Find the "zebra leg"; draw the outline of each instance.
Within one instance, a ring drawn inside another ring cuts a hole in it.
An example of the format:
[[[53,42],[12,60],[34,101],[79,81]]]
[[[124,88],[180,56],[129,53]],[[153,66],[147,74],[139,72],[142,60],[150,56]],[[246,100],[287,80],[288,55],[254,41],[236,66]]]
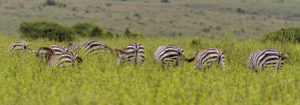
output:
[[[196,65],[195,69],[198,70],[200,70],[200,66],[198,65]]]
[[[279,60],[277,64],[277,73],[279,73],[279,71],[281,64],[280,66],[281,61]]]

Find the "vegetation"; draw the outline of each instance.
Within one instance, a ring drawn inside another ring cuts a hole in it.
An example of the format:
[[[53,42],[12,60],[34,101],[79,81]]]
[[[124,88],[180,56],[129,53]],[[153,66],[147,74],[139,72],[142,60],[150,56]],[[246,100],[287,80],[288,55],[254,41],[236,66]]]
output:
[[[75,33],[81,36],[89,36],[90,35],[93,28],[93,27],[97,27],[95,26],[97,25],[86,22],[78,22],[80,23],[75,23],[72,27]]]
[[[267,33],[264,38],[263,41],[271,40],[272,41],[288,42],[300,42],[300,27],[291,27],[289,28],[283,28],[274,32]]]
[[[40,38],[47,38],[51,40],[60,41],[58,42],[66,41],[70,41],[74,38],[72,36],[73,30],[67,26],[58,23],[53,21],[27,21],[29,22],[24,22],[20,24],[20,26],[19,30],[25,38],[26,37],[35,39]]]
[[[299,68],[300,48],[299,44],[291,43],[263,42],[252,40],[239,41],[229,35],[223,39],[208,40],[204,37],[199,37],[194,42],[203,44],[195,45],[191,45],[193,39],[184,37],[180,38],[148,37],[140,39],[130,39],[126,38],[110,39],[100,39],[113,48],[123,48],[130,43],[140,43],[145,46],[146,60],[144,64],[138,67],[128,64],[120,65],[116,64],[116,58],[109,53],[93,55],[89,56],[85,55],[80,55],[83,59],[83,64],[79,67],[56,68],[52,71],[47,65],[39,62],[35,57],[35,55],[28,52],[13,52],[13,53],[6,51],[11,41],[20,40],[18,37],[0,35],[0,41],[0,59],[0,102],[5,105],[20,104],[28,104],[32,105],[43,104],[78,104],[82,105],[89,104],[101,104],[106,105],[111,104],[115,105],[118,104],[135,105],[139,104],[156,105],[189,105],[193,104],[197,105],[220,104],[230,105],[235,104],[253,104],[266,105],[273,104],[277,105],[288,104],[293,105],[300,104],[300,86]],[[189,63],[185,63],[183,67],[172,68],[168,70],[161,68],[161,65],[153,63],[153,54],[159,45],[176,44],[181,46],[184,50],[187,57],[192,57],[198,49],[203,49],[212,47],[216,47],[225,51],[226,67],[226,71],[221,71],[221,68],[217,68],[213,67],[205,72],[194,70],[195,62]],[[283,53],[290,52],[291,55],[279,74],[274,70],[268,69],[257,74],[251,73],[247,66],[246,62],[248,55],[254,50],[266,48],[279,48]],[[43,39],[37,40],[27,40],[32,49],[37,49],[42,46],[47,46],[55,43],[64,45],[65,43],[54,42]],[[76,39],[80,41],[87,40],[93,40],[88,38]]]
[[[140,33],[134,33],[130,31],[128,27],[127,27],[124,32],[124,36],[128,38],[139,38],[144,37],[144,35]]]
[[[51,1],[55,1],[56,6],[44,6],[47,0],[25,0],[21,1],[17,0],[2,0],[0,4],[0,19],[0,29],[10,34],[18,34],[17,32],[19,24],[24,21],[45,19],[54,20],[67,25],[71,25],[83,21],[88,21],[112,32],[113,33],[123,33],[125,28],[128,27],[132,30],[137,30],[145,35],[158,36],[162,35],[167,36],[196,36],[202,34],[208,35],[222,36],[226,33],[235,33],[239,38],[244,39],[253,38],[260,39],[265,33],[274,31],[283,27],[300,26],[300,9],[300,0],[286,0],[282,3],[280,3],[281,0],[169,0],[169,3],[161,3],[161,0],[87,0],[81,1],[83,0],[48,0]],[[221,30],[217,27],[221,25]]]

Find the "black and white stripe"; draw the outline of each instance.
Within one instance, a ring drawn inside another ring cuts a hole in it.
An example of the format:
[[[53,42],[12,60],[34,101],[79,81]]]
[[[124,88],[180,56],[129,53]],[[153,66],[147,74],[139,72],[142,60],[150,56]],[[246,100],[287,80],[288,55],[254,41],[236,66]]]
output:
[[[224,69],[225,63],[224,59],[224,55],[222,51],[220,49],[216,48],[209,48],[207,49],[198,51],[195,57],[193,58],[196,59],[196,68],[197,70],[202,69],[208,68],[209,67],[215,63],[217,63],[222,66],[223,71]]]
[[[128,62],[134,62],[136,64],[141,64],[145,61],[145,57],[144,46],[142,44],[138,44],[134,43],[135,44],[129,44],[124,50],[120,51],[118,51],[122,53],[118,55],[117,61],[120,62],[120,61],[125,62],[125,61]]]
[[[77,51],[81,50],[88,54],[93,54],[101,52],[105,52],[106,49],[110,49],[110,47],[109,47],[104,43],[101,41],[97,40],[94,40],[90,41],[78,42],[71,45],[67,48],[69,52],[79,52]]]
[[[63,52],[67,52],[67,48],[61,45],[52,45],[48,47],[51,48],[55,53],[56,54],[62,54]]]
[[[20,41],[16,41],[11,43],[8,50],[10,51],[19,50],[25,50],[29,49],[29,46],[27,42],[22,40]]]
[[[41,56],[41,55],[39,55],[42,50],[46,51],[48,53],[43,53],[46,54],[42,56],[44,56],[45,56],[47,64],[51,67],[59,67],[70,66],[74,66],[76,60],[78,63],[78,64],[82,63],[82,59],[77,55],[75,53],[69,52],[63,52],[60,54],[55,54],[55,53],[51,48],[47,47],[43,47],[38,50],[38,55],[36,56]]]
[[[248,66],[251,70],[252,69],[253,72],[257,72],[258,67],[260,67],[262,68],[262,72],[266,67],[273,67],[277,68],[277,72],[279,72],[279,69],[283,66],[284,62],[285,59],[288,58],[289,54],[287,53],[284,57],[282,54],[279,50],[275,49],[266,49],[264,50],[257,50],[252,52],[248,58],[248,62],[247,60]]]
[[[175,45],[169,45],[165,46],[159,46],[156,51],[154,55],[154,61],[157,62],[161,63],[164,68],[164,65],[167,65],[169,67],[172,65],[177,65],[175,66],[181,65],[181,61],[184,60],[186,60],[186,57],[185,57],[183,49],[179,46]]]

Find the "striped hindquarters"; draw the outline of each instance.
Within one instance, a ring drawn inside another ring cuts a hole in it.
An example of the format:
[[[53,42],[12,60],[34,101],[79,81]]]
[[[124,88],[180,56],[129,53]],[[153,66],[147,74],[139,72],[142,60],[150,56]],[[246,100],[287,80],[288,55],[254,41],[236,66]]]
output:
[[[142,44],[138,44],[134,43],[136,44],[130,44],[124,49],[125,50],[123,51],[127,53],[124,53],[120,55],[119,54],[118,61],[121,59],[124,61],[130,62],[134,62],[136,64],[141,64],[145,61],[145,57],[144,46]]]
[[[74,66],[74,65],[77,60],[78,64],[82,63],[82,59],[75,54],[70,52],[63,52],[62,54],[58,54],[54,57],[49,60],[51,61],[47,63],[52,67],[61,67],[70,66]]]
[[[159,62],[163,64],[167,64],[169,68],[170,65],[172,65],[176,64],[177,67],[179,65],[181,60],[183,60],[184,56],[184,53],[182,48],[180,48],[180,46],[173,45],[169,45],[167,46],[159,46],[155,53],[154,57],[154,61],[157,62]]]
[[[29,48],[29,46],[27,42],[25,41],[16,41],[12,43],[11,43],[8,50],[10,51],[19,50],[25,50]]]
[[[100,52],[105,52],[106,48],[107,48],[106,44],[102,42],[97,40],[92,40],[94,41],[90,41],[78,42],[73,44],[68,47],[68,51],[76,52],[80,49],[82,49],[85,53],[89,54],[93,53],[92,54]]]
[[[225,63],[224,60],[224,55],[222,51],[220,49],[216,48],[210,48],[208,49],[199,51],[196,56],[195,58],[196,60],[196,69],[204,68],[205,67],[209,67],[213,64],[217,62],[218,63],[222,66],[223,70],[224,70]]]
[[[266,67],[276,67],[278,71],[280,67],[281,68],[284,63],[284,58],[286,57],[283,57],[281,52],[279,50],[275,49],[267,49],[263,50],[257,50],[252,52],[248,58],[247,64],[248,62],[248,67],[254,71],[257,71],[258,67],[262,67],[264,69]]]
[[[56,54],[62,54],[62,53],[67,51],[67,50],[64,46],[60,45],[52,45],[48,47],[51,48],[55,53]]]

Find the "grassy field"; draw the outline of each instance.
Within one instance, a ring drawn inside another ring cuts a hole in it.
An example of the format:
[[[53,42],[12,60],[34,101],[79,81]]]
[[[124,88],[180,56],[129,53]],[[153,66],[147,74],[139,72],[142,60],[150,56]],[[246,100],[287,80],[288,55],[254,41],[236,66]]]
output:
[[[299,0],[170,0],[170,3],[161,3],[160,0],[126,0],[128,1],[117,0],[55,0],[59,3],[65,4],[60,6],[44,6],[45,0],[28,0],[24,1],[16,0],[0,0],[0,30],[4,31],[10,34],[18,33],[17,32],[18,27],[21,22],[31,20],[41,20],[48,19],[58,21],[68,25],[71,25],[77,22],[88,21],[99,25],[115,33],[123,33],[123,32],[127,26],[134,31],[143,33],[150,36],[158,36],[162,35],[167,36],[196,36],[202,34],[206,35],[221,36],[225,35],[225,33],[235,33],[239,38],[244,39],[256,37],[258,39],[267,32],[274,31],[282,27],[295,26],[300,26],[300,13]]]
[[[124,47],[130,43],[140,43],[145,46],[146,60],[144,64],[138,67],[128,64],[120,65],[116,64],[116,59],[110,54],[102,54],[90,56],[80,55],[83,59],[83,63],[80,67],[55,69],[53,73],[45,64],[38,62],[34,55],[30,53],[18,52],[11,53],[7,51],[9,44],[13,41],[20,39],[17,37],[0,35],[0,70],[0,104],[7,105],[46,105],[44,104],[53,105],[93,105],[97,104],[104,105],[190,105],[194,104],[211,105],[294,105],[300,104],[300,73],[299,68],[300,48],[299,44],[262,42],[251,40],[239,41],[233,37],[227,37],[220,39],[210,40],[200,37],[196,43],[192,44],[192,38],[188,38],[184,37],[179,39],[173,38],[155,37],[148,37],[141,39],[103,39],[102,41],[114,48],[119,48]],[[226,71],[221,71],[221,68],[212,68],[206,72],[194,70],[195,62],[189,63],[185,63],[183,67],[172,68],[168,70],[161,68],[159,64],[153,64],[153,56],[154,52],[159,45],[166,45],[168,44],[176,44],[181,46],[188,57],[192,57],[198,49],[214,47],[220,48],[225,52],[226,66]],[[291,56],[286,62],[281,72],[277,73],[270,69],[256,74],[249,71],[246,64],[247,57],[254,49],[275,48],[280,49],[283,53],[290,52]],[[42,46],[47,46],[53,44],[61,44],[66,45],[66,43],[61,43],[44,40],[34,40],[26,39],[33,49],[37,49]],[[88,39],[77,39],[77,41],[82,40],[90,40]]]

